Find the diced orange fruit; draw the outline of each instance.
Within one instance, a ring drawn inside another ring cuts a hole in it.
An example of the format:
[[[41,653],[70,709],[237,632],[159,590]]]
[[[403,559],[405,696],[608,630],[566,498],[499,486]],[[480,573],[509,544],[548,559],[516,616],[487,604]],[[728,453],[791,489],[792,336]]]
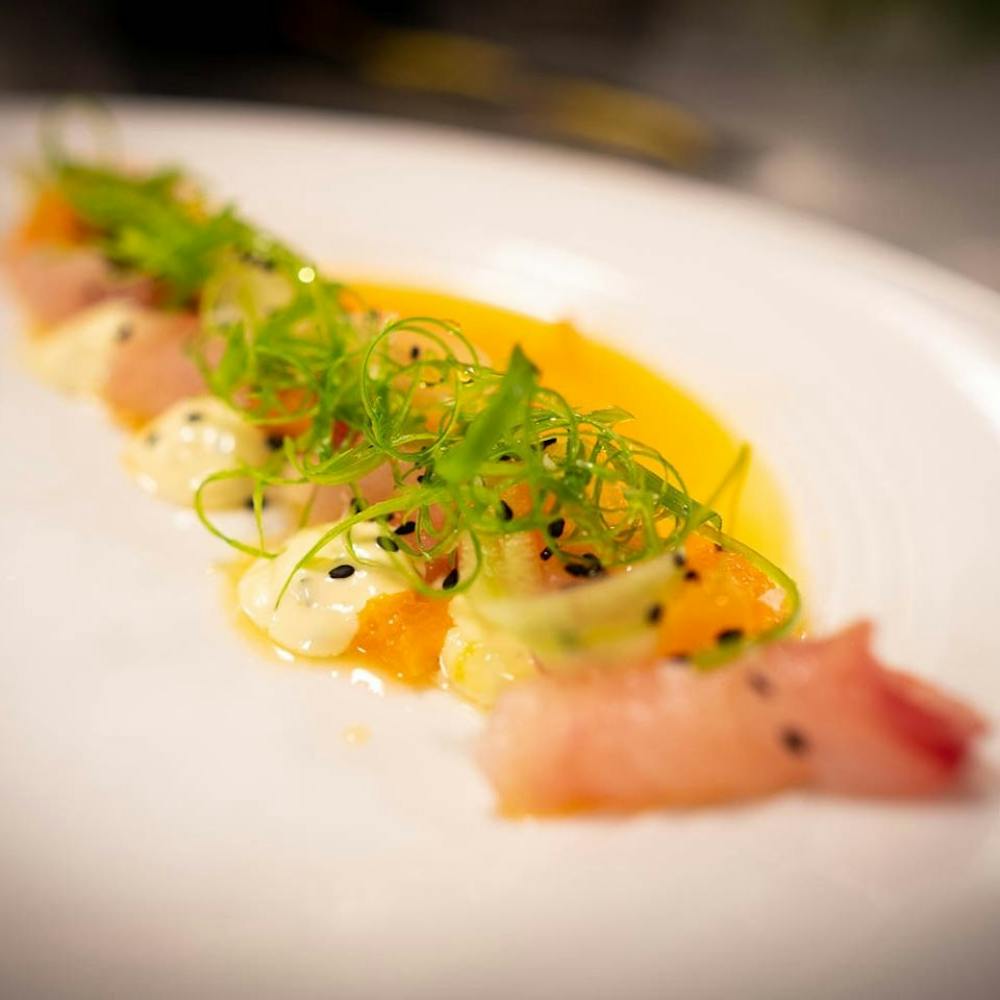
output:
[[[362,656],[374,666],[406,684],[420,686],[432,683],[439,670],[439,656],[446,634],[453,624],[448,609],[449,601],[425,597],[410,591],[376,597],[368,601],[359,618],[359,627],[353,641],[352,653]]]
[[[66,245],[77,245],[85,240],[89,232],[88,228],[76,213],[69,202],[59,191],[53,188],[43,188],[38,194],[30,211],[14,235],[14,242],[23,246],[35,244]]]
[[[525,483],[519,483],[507,489],[503,494],[503,498],[510,508],[514,517],[525,517],[533,510],[533,499],[531,491]]]
[[[753,637],[778,624],[784,616],[783,605],[769,594],[774,588],[773,582],[739,554],[717,548],[714,542],[700,535],[692,535],[685,542],[685,578],[664,606],[658,641],[659,652],[667,656],[685,656],[714,648],[728,637]]]

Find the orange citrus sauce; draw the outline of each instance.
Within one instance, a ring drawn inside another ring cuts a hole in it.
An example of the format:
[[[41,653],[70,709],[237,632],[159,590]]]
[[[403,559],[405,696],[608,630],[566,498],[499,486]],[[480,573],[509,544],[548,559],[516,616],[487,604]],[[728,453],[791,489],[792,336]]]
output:
[[[439,316],[459,323],[467,337],[500,368],[517,342],[540,368],[543,383],[562,392],[575,407],[589,409],[618,406],[632,413],[636,419],[620,426],[624,433],[655,446],[676,466],[694,498],[709,497],[733,462],[742,439],[732,433],[701,404],[670,381],[613,348],[585,336],[568,323],[552,323],[502,308],[444,294],[409,288],[355,282],[351,285],[373,306],[403,315]],[[787,569],[792,549],[785,508],[776,484],[762,463],[754,458],[734,512],[721,505],[727,531]]]

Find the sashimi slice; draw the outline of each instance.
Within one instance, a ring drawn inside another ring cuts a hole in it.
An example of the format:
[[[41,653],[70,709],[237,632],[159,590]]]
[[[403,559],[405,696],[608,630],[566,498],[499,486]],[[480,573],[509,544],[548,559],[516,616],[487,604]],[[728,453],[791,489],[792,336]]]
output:
[[[656,806],[686,806],[750,798],[797,786],[850,795],[911,796],[939,793],[956,782],[975,737],[986,729],[984,721],[967,706],[924,682],[880,666],[870,650],[871,626],[862,623],[826,640],[788,640],[750,654],[733,664],[705,672],[672,662],[653,667],[594,670],[575,678],[543,677],[513,687],[501,698],[484,734],[479,756],[504,811],[541,813],[585,809],[628,810]]]
[[[146,305],[154,302],[156,287],[151,279],[116,270],[96,249],[80,247],[33,246],[29,248],[11,248],[3,256],[4,270],[15,293],[39,333],[92,305],[113,298],[119,298]]]
[[[198,328],[198,317],[192,313],[143,310],[136,317],[126,339],[122,341],[113,359],[103,393],[105,401],[122,418],[130,422],[143,423],[158,415],[180,399],[202,394],[206,391],[202,374],[189,352],[190,343]]]

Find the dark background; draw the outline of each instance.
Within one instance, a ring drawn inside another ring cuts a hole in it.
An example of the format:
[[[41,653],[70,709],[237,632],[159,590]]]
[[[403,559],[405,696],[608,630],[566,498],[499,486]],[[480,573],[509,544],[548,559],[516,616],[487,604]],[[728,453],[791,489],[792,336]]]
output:
[[[153,5],[124,0],[0,2],[0,94],[72,91],[165,95],[289,103],[428,120],[595,149],[693,173],[866,230],[1000,288],[1000,0],[537,0],[492,4],[453,0],[294,0],[284,3],[250,0],[234,6],[179,0]]]

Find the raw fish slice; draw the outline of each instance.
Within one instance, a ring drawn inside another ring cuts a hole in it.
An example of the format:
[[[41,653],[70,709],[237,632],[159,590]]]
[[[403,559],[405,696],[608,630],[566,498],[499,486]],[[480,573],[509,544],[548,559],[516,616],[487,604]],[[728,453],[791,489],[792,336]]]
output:
[[[189,352],[191,341],[198,328],[198,317],[192,313],[145,310],[136,316],[129,337],[121,343],[113,359],[103,394],[106,402],[118,415],[129,422],[143,423],[158,415],[180,399],[203,394],[206,390],[201,373]]]
[[[682,665],[597,670],[572,678],[543,677],[514,686],[502,697],[489,721],[480,750],[480,760],[495,787],[502,808],[509,812],[549,812],[582,809],[628,810],[654,806],[683,806],[756,797],[790,787],[806,786],[833,793],[886,796],[930,795],[955,784],[975,738],[986,726],[972,710],[929,684],[880,666],[870,651],[870,626],[862,623],[826,640],[788,640],[759,650],[730,665],[704,672]]]
[[[12,248],[4,254],[3,262],[8,281],[39,333],[90,306],[110,298],[123,298],[145,305],[153,303],[156,291],[155,284],[151,279],[118,271],[96,249],[37,246],[28,248]]]

